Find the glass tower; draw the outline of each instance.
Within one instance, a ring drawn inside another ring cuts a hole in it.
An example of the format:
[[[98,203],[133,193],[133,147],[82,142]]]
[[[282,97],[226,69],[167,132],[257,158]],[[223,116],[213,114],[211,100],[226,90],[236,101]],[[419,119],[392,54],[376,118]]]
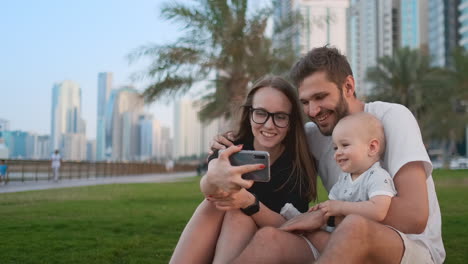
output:
[[[459,29],[460,38],[459,45],[465,48],[465,50],[468,50],[468,0],[463,0],[461,1],[458,9],[460,13],[459,21],[460,25],[460,31]]]

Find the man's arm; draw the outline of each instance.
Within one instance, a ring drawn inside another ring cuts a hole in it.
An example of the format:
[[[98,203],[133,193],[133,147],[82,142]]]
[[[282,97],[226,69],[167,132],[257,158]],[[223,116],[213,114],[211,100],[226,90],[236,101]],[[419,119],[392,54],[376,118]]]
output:
[[[429,214],[429,206],[426,179],[426,175],[423,163],[424,162],[416,161],[405,164],[394,176],[394,183],[397,190],[397,195],[392,198],[390,207],[386,217],[383,222],[383,223],[394,227],[404,233],[413,234],[422,233],[426,226]]]

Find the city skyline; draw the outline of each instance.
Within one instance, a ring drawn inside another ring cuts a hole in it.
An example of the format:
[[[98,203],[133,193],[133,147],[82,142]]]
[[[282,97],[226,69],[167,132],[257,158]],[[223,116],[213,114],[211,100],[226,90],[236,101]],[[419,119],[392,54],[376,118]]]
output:
[[[133,85],[141,92],[146,85],[142,82],[131,82],[130,75],[144,69],[144,64],[127,65],[126,55],[139,46],[151,43],[163,44],[174,40],[177,26],[164,21],[160,17],[160,7],[164,0],[159,1],[139,1],[138,5],[127,1],[102,1],[58,2],[52,1],[32,2],[27,5],[15,2],[4,3],[0,17],[0,32],[7,37],[0,52],[3,62],[1,68],[2,98],[6,98],[2,104],[1,118],[10,121],[10,129],[50,135],[51,113],[51,94],[54,83],[71,80],[79,84],[82,90],[82,115],[87,124],[86,135],[87,139],[96,139],[96,132],[98,89],[98,72],[112,72],[114,77],[114,86]],[[145,107],[164,125],[172,127],[173,105],[167,105],[164,99]]]

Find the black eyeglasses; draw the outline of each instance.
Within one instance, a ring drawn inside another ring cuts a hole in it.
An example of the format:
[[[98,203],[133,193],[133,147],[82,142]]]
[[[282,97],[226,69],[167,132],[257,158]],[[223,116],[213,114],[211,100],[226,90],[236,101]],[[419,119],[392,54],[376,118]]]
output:
[[[271,116],[273,121],[274,125],[280,128],[284,128],[288,126],[289,125],[289,121],[290,115],[285,113],[279,112],[275,113],[271,113],[263,109],[255,108],[250,108],[250,112],[252,121],[258,124],[265,124]]]

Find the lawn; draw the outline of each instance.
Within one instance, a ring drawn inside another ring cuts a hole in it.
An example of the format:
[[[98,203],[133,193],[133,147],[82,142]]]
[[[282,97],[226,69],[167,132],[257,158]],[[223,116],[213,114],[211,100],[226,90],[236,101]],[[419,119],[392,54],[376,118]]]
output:
[[[108,185],[36,191],[0,195],[0,264],[15,263],[167,263],[181,231],[195,208],[202,198],[198,190],[198,178],[193,178],[188,181],[175,183]],[[447,263],[468,263],[468,203],[468,170],[464,171],[435,171],[434,176],[443,217],[443,233],[447,254]],[[320,199],[325,199],[325,192],[321,188]]]

